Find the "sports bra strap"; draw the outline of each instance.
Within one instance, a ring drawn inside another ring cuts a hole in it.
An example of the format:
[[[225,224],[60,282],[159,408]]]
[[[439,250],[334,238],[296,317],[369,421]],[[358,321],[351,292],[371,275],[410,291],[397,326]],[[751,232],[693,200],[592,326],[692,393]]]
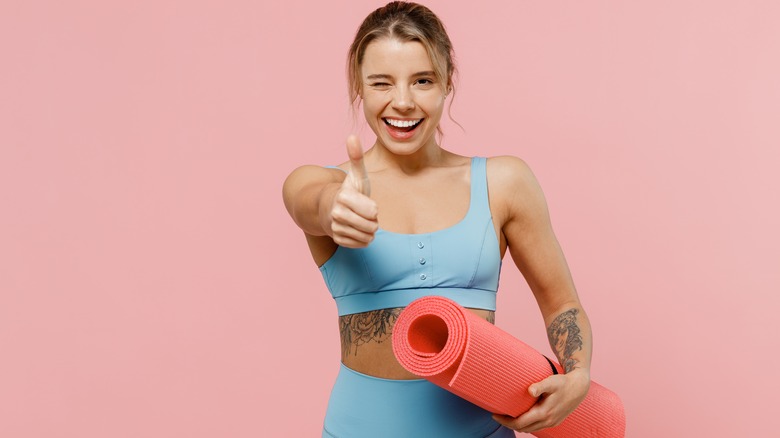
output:
[[[343,169],[339,168],[341,167],[333,166],[323,166],[326,168],[332,168],[340,170],[344,172],[345,173],[349,173]]]
[[[490,215],[488,196],[486,170],[486,157],[472,157],[471,178],[471,193],[473,206],[479,211],[484,212]]]

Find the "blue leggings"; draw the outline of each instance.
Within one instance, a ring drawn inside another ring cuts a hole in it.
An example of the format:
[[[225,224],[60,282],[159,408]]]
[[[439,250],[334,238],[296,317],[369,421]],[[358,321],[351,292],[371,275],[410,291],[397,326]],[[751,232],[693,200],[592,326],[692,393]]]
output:
[[[322,434],[322,438],[438,438],[515,438],[515,433],[494,421],[489,412],[423,379],[407,380],[384,379],[360,373],[347,367],[342,363],[330,397]]]

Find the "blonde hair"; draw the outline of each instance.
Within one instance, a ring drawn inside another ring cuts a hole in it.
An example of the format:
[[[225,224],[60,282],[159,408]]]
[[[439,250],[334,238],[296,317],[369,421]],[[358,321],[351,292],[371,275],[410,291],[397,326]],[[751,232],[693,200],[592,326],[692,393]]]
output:
[[[455,91],[453,78],[457,71],[454,60],[454,54],[451,42],[441,21],[431,10],[422,5],[410,2],[393,1],[369,14],[359,28],[348,52],[347,69],[350,102],[354,111],[363,86],[360,70],[366,48],[372,41],[382,38],[391,38],[406,42],[417,41],[425,47],[437,78],[445,95]],[[437,126],[437,131],[442,134],[441,128]],[[451,109],[452,99],[448,108]]]

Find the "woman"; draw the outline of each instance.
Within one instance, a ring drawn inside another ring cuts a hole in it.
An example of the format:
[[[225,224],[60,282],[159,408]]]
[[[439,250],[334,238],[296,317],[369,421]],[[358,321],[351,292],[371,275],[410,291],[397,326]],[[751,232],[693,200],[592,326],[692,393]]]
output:
[[[591,337],[589,321],[580,303],[566,263],[553,232],[542,192],[527,164],[515,157],[469,158],[444,150],[435,140],[447,96],[454,90],[452,48],[442,23],[429,9],[413,3],[393,2],[371,13],[360,26],[349,53],[348,74],[351,100],[362,104],[366,120],[378,138],[365,154],[354,135],[347,139],[348,162],[333,168],[303,166],[292,172],[285,182],[283,194],[287,210],[304,233],[313,257],[337,303],[342,347],[342,364],[330,398],[322,437],[512,437],[515,431],[529,432],[559,424],[584,399],[590,383]],[[394,357],[390,341],[393,325],[402,307],[425,294],[446,296],[493,323],[500,265],[507,249],[532,289],[544,318],[551,345],[567,373],[550,377],[529,387],[531,395],[540,398],[536,405],[517,418],[494,415],[404,370]]]

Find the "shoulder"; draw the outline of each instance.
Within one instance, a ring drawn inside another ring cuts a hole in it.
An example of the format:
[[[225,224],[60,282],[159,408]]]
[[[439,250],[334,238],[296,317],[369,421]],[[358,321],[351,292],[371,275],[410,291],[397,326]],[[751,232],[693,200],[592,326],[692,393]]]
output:
[[[288,175],[283,184],[283,196],[286,202],[302,190],[310,186],[323,185],[331,183],[341,183],[345,178],[347,172],[339,168],[331,168],[314,165],[303,165],[295,169]]]
[[[285,186],[312,183],[318,183],[341,182],[345,177],[346,171],[339,167],[326,167],[314,165],[303,165],[294,169],[286,178],[284,184]]]
[[[492,189],[503,191],[508,190],[512,192],[538,189],[538,183],[530,167],[525,161],[518,157],[506,155],[487,158],[486,170],[488,179]]]
[[[495,200],[501,208],[505,210],[507,217],[513,217],[519,214],[526,214],[530,211],[546,211],[546,203],[542,190],[536,178],[529,165],[523,159],[513,156],[497,156],[487,158],[486,171],[491,200]]]

